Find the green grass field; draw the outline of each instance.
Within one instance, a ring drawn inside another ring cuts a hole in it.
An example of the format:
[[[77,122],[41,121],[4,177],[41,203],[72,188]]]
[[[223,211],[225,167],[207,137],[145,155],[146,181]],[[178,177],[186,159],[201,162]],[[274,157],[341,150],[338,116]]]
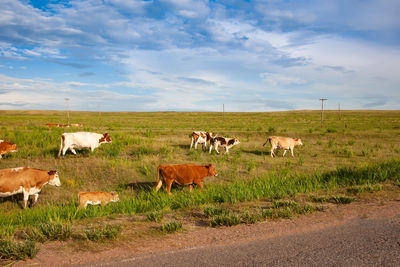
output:
[[[46,123],[67,124],[65,111],[0,111],[0,139],[17,143],[19,151],[5,156],[0,162],[0,169],[24,166],[46,169],[54,169],[59,171],[62,187],[45,186],[40,194],[37,206],[23,211],[14,198],[0,198],[0,233],[6,236],[12,234],[16,229],[50,221],[74,221],[89,217],[98,217],[113,214],[133,214],[166,210],[173,210],[213,203],[232,203],[262,199],[277,199],[298,194],[330,190],[339,187],[354,186],[388,181],[399,182],[400,170],[400,111],[342,111],[340,120],[337,111],[325,111],[324,116],[324,128],[320,128],[320,111],[303,111],[260,113],[224,113],[174,112],[140,113],[132,112],[107,113],[85,112],[70,112],[70,123],[82,123],[84,128],[45,128]],[[172,164],[176,163],[213,164],[220,176],[205,178],[205,190],[196,189],[191,195],[186,188],[172,187],[173,196],[168,197],[164,190],[154,193],[152,187],[156,179],[156,167],[160,164]],[[102,145],[92,153],[88,150],[80,151],[76,157],[68,151],[65,159],[57,159],[61,133],[74,131],[109,132],[113,143]],[[242,143],[231,149],[229,155],[210,153],[200,150],[189,150],[190,141],[189,134],[194,130],[207,130],[226,137],[237,137]],[[117,191],[120,195],[121,202],[103,207],[92,207],[86,210],[76,209],[78,191]],[[277,135],[302,138],[304,146],[295,148],[293,159],[288,152],[285,158],[280,151],[277,158],[270,158],[270,145],[262,146],[268,135]]]

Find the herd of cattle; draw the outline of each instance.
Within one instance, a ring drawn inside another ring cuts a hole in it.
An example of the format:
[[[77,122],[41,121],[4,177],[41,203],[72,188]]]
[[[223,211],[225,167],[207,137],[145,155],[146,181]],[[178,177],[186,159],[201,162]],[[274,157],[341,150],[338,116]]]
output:
[[[24,208],[26,208],[30,195],[34,196],[32,205],[36,204],[42,187],[47,184],[57,186],[62,186],[59,177],[57,170],[43,170],[26,167],[0,169],[0,197],[6,197],[18,194],[23,194]],[[171,165],[161,165],[157,167],[157,178],[155,190],[158,191],[164,182],[168,194],[170,194],[171,186],[174,182],[180,185],[188,185],[191,192],[194,184],[201,188],[203,188],[202,180],[208,176],[217,176],[218,174],[212,164],[203,165],[187,164],[175,164]],[[112,143],[111,139],[108,133],[101,134],[89,132],[62,133],[58,157],[64,157],[68,149],[76,155],[75,149],[79,150],[88,148],[92,151],[103,143]],[[241,142],[236,138],[228,138],[216,136],[211,132],[195,131],[191,135],[191,139],[190,150],[193,146],[196,150],[200,143],[205,150],[209,142],[209,153],[211,153],[213,148],[219,155],[219,147],[225,148],[225,153],[229,153],[229,149]],[[79,192],[78,196],[79,206],[86,208],[87,204],[96,205],[104,205],[110,202],[120,201],[117,192]],[[274,150],[279,149],[284,149],[283,157],[288,149],[293,156],[293,148],[298,145],[302,145],[301,139],[275,136],[269,136],[263,146],[269,142],[271,146],[271,157],[275,156]],[[17,152],[17,145],[13,143],[0,140],[0,160],[4,154],[10,152]]]

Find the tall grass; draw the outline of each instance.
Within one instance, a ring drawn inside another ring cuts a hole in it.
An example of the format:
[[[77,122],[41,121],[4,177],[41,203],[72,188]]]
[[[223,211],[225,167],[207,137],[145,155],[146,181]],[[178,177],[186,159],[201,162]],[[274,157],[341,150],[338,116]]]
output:
[[[196,190],[192,193],[186,191],[176,192],[170,197],[165,192],[139,191],[136,196],[124,198],[120,202],[111,204],[104,207],[92,207],[88,209],[78,209],[74,202],[58,205],[43,207],[11,212],[0,217],[0,227],[30,226],[51,221],[66,222],[91,217],[98,217],[113,214],[134,214],[169,209],[173,210],[213,203],[233,203],[261,199],[277,199],[298,194],[330,189],[368,184],[374,184],[386,181],[392,181],[396,183],[400,182],[400,160],[392,160],[381,163],[371,164],[357,168],[353,167],[339,168],[334,171],[311,175],[292,174],[285,176],[278,173],[262,176],[249,180],[238,180],[233,183],[209,185],[203,190]]]

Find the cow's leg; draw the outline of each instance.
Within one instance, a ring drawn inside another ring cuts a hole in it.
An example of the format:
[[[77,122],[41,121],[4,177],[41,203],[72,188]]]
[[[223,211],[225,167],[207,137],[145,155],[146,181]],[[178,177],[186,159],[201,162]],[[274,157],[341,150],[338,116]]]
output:
[[[77,154],[74,148],[71,147],[70,150],[74,155],[78,155]]]
[[[68,149],[67,145],[66,147],[65,145],[62,151],[62,156],[64,157],[66,153],[66,152]]]
[[[294,149],[292,147],[290,148],[292,157],[294,157],[294,152],[293,151]]]
[[[199,141],[199,137],[195,143],[195,148],[197,151],[197,146]]]
[[[223,154],[227,154],[229,151],[229,149],[226,145],[225,149],[225,153]]]
[[[274,150],[272,147],[271,150],[270,154],[273,159],[274,155],[275,157]]]
[[[288,150],[284,149],[283,156],[284,157],[287,151]]]
[[[209,153],[211,154],[213,146],[214,145],[210,144]]]
[[[216,150],[217,154],[219,154],[218,145],[217,143],[214,148]]]
[[[156,191],[156,192],[161,188],[162,184],[162,180],[159,180],[157,184],[155,189]]]
[[[28,200],[29,200],[29,196],[28,191],[27,193],[24,189],[23,193],[24,207],[24,209],[26,209]]]
[[[2,154],[0,154],[0,160],[2,158]]]
[[[203,185],[201,181],[195,181],[193,182],[197,185],[198,185],[202,190],[204,186]]]
[[[32,206],[36,205],[39,195],[39,193],[35,193],[37,194],[34,194],[34,198],[33,201]]]
[[[170,194],[171,196],[171,191],[170,193],[171,189],[171,186],[173,182],[172,180],[170,181],[165,181],[166,183],[166,190],[169,196]]]
[[[189,186],[189,190],[191,193],[193,189],[193,185],[191,183]]]
[[[192,136],[191,140],[190,149],[192,149],[194,143],[194,139]]]

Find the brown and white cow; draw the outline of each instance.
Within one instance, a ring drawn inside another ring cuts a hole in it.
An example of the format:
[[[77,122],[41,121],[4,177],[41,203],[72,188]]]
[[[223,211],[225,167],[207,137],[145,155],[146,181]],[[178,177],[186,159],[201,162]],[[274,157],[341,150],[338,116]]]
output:
[[[274,150],[277,149],[283,149],[284,151],[283,156],[285,156],[287,150],[291,150],[292,157],[294,157],[294,155],[293,151],[295,146],[299,145],[303,145],[303,144],[300,138],[294,138],[275,136],[269,136],[263,146],[264,146],[269,142],[271,146],[271,157],[275,156]]]
[[[22,193],[24,201],[24,208],[26,208],[28,199],[30,195],[34,195],[34,201],[32,205],[36,204],[41,190],[43,186],[47,184],[57,186],[62,186],[59,177],[58,172],[54,170],[42,170],[33,168],[23,167],[18,168],[14,168],[4,169],[0,170],[0,197],[7,197],[13,195]]]
[[[219,152],[218,147],[221,146],[221,147],[225,147],[225,151],[226,150],[224,154],[229,152],[229,149],[235,145],[240,144],[240,141],[236,138],[235,138],[215,137],[211,139],[209,153],[213,152],[212,151],[213,146],[214,148],[219,155]]]
[[[76,155],[75,149],[81,150],[79,149],[89,148],[93,151],[103,143],[110,143],[112,142],[108,133],[101,134],[89,132],[77,132],[73,133],[63,133],[61,137],[60,149],[58,155],[59,158],[62,150],[62,156],[64,157],[67,150],[69,149],[72,153]]]
[[[7,141],[0,140],[0,159],[1,159],[3,155],[9,152],[16,152],[18,151],[17,146],[16,144],[9,142],[5,142]]]
[[[169,195],[172,193],[170,192],[172,183],[175,182],[181,185],[190,185],[190,190],[191,192],[194,184],[198,185],[202,190],[203,186],[202,181],[205,177],[210,176],[216,176],[218,175],[212,164],[205,165],[185,164],[177,164],[175,165],[162,165],[158,166],[157,171],[157,179],[156,192],[160,189],[162,185],[162,181],[164,181],[166,185],[166,190]]]
[[[199,131],[193,131],[191,135],[191,142],[190,149],[192,149],[194,143],[195,149],[197,149],[197,144],[201,144],[203,149],[204,147],[207,149],[207,142],[210,141],[213,136],[213,133],[211,132]]]

